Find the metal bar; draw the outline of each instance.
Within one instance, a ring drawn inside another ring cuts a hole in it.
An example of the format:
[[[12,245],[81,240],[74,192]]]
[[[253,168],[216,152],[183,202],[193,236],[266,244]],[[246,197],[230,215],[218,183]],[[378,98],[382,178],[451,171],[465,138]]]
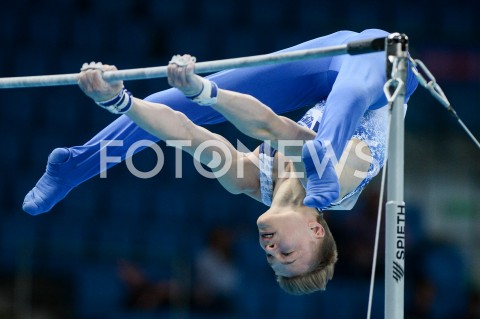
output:
[[[404,109],[406,90],[406,84],[408,51],[408,38],[402,34],[395,33],[389,36],[386,43],[387,65],[387,78],[398,84],[398,91],[393,101],[391,113],[392,117],[390,127],[388,157],[388,175],[386,212],[385,245],[385,318],[392,319],[404,319],[404,285],[405,235],[405,214],[404,191]]]
[[[235,68],[239,68],[297,61],[346,54],[361,54],[384,50],[378,44],[380,40],[385,38],[375,38],[334,46],[305,50],[301,50],[253,56],[196,63],[195,72],[199,74],[215,72]],[[0,78],[0,88],[20,88],[71,85],[77,85],[78,73],[70,74]],[[140,80],[167,77],[167,66],[161,66],[159,67],[154,67],[131,69],[115,71],[108,71],[103,74],[104,79],[110,82],[120,80]]]
[[[197,62],[195,66],[195,72],[198,74],[214,72],[234,68],[238,68],[301,60],[306,59],[345,54],[347,47],[346,45],[310,50],[295,51],[268,55],[262,55],[204,62]],[[72,85],[77,85],[77,79],[79,74],[63,74],[59,75],[54,75],[22,77],[6,78],[0,79],[0,88],[13,88],[34,87]],[[153,67],[111,71],[104,72],[103,76],[105,80],[111,82],[119,80],[138,80],[167,77],[167,66],[161,66],[159,67]]]

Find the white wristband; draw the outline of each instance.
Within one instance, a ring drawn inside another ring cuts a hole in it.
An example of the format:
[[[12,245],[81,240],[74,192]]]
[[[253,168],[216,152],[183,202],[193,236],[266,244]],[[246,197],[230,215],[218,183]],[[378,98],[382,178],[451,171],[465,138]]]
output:
[[[217,101],[218,87],[216,83],[207,79],[203,78],[202,79],[202,87],[201,91],[197,94],[192,96],[185,96],[188,98],[199,105],[208,106],[215,104]]]
[[[123,88],[115,97],[109,100],[105,101],[96,101],[96,104],[114,114],[123,114],[129,111],[131,107],[132,103],[132,96],[130,92]]]

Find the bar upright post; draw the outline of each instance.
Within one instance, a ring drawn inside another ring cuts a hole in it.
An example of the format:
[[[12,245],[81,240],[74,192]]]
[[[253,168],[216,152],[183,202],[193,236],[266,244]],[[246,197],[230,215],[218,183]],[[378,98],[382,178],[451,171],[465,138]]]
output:
[[[394,33],[389,36],[386,41],[387,67],[387,80],[391,80],[393,92],[390,92],[394,98],[392,104],[388,155],[386,220],[385,237],[385,318],[392,319],[404,319],[404,286],[405,270],[404,266],[405,254],[405,214],[404,191],[404,124],[407,68],[408,50],[408,38],[405,34]]]

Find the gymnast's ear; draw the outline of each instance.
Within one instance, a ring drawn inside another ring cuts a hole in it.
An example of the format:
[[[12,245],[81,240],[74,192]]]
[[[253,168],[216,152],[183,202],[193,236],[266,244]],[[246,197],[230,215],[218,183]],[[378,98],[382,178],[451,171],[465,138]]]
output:
[[[311,221],[308,225],[313,234],[315,238],[323,238],[325,235],[325,230],[323,226],[320,223]]]

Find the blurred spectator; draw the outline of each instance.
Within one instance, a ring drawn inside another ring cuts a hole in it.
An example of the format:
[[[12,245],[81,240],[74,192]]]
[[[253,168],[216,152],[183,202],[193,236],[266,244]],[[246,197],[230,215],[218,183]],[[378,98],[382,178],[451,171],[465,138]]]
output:
[[[208,237],[207,246],[201,251],[195,263],[195,268],[193,294],[193,308],[199,311],[218,312],[231,312],[235,310],[234,300],[237,292],[237,288],[240,284],[239,271],[234,263],[233,256],[232,240],[234,237],[233,231],[221,228],[217,228],[209,233]]]
[[[12,311],[13,311],[12,306],[12,299],[7,292],[7,288],[6,290],[3,286],[1,287],[0,288],[0,318],[3,319],[12,318],[14,317]]]
[[[189,308],[193,311],[198,312],[230,314],[235,312],[235,298],[239,284],[239,271],[233,261],[232,246],[232,240],[234,236],[230,231],[221,228],[217,228],[209,233],[206,247],[200,252],[194,263],[192,289],[187,289],[179,277],[161,281],[153,281],[138,267],[130,262],[122,260],[119,264],[118,275],[127,287],[126,307],[131,310],[144,310],[148,311],[161,310],[166,310],[176,306],[182,306],[184,300],[188,300]]]
[[[476,319],[480,318],[480,292],[477,290],[470,292],[468,303],[465,313],[465,319]]]
[[[349,212],[329,212],[327,216],[332,219],[332,231],[336,237],[339,253],[339,261],[335,276],[344,276],[359,279],[369,279],[371,272],[373,256],[373,252],[377,222],[378,202],[378,193],[374,191],[370,188],[363,196],[356,207]],[[382,274],[384,259],[384,246],[383,241],[384,235],[383,226],[381,229],[377,260],[377,278],[381,278]],[[333,215],[338,213],[339,216]]]
[[[436,295],[436,287],[429,279],[425,278],[420,278],[413,282],[413,294],[412,298],[411,305],[407,310],[407,318],[412,319],[431,318],[431,311]]]
[[[141,269],[132,263],[123,260],[119,262],[118,274],[121,280],[125,283],[127,290],[127,294],[125,302],[127,309],[136,310],[156,310],[170,307],[180,296],[179,288],[174,281],[165,281],[155,282],[151,281]]]

